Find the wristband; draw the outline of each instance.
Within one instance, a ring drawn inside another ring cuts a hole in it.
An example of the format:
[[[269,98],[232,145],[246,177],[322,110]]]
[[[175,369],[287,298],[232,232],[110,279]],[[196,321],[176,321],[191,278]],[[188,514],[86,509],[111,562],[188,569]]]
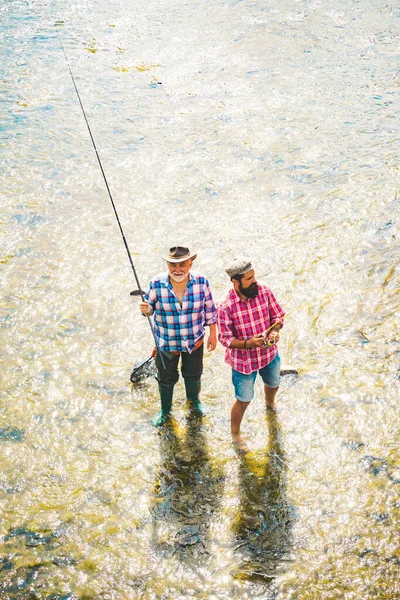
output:
[[[248,340],[247,339],[244,341],[244,345],[243,348],[246,349],[247,349],[246,345]]]

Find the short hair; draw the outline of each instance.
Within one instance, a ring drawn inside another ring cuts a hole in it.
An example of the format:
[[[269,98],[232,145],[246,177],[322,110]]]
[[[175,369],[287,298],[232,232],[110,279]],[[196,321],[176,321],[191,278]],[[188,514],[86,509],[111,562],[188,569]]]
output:
[[[236,274],[231,277],[231,281],[234,280],[238,281],[240,283],[245,274]]]

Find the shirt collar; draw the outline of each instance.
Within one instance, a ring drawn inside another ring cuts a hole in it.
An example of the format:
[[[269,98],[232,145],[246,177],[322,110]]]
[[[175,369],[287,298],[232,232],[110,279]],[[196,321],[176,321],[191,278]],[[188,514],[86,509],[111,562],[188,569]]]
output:
[[[231,301],[234,303],[244,302],[246,305],[253,299],[251,298],[250,298],[247,300],[242,299],[234,288],[232,288],[230,293]]]
[[[230,291],[230,295],[231,299],[232,302],[237,303],[241,301],[241,300],[240,296],[239,296],[234,288],[233,287]]]

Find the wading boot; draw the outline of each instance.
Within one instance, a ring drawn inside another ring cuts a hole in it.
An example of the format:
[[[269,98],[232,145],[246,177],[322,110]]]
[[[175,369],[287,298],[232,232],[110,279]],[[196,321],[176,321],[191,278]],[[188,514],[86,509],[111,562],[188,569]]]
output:
[[[201,383],[200,380],[195,381],[186,379],[184,379],[185,386],[186,392],[187,397],[191,404],[191,406],[194,412],[199,415],[204,415],[208,412],[205,406],[201,403],[199,399],[199,395],[201,387]]]
[[[171,388],[159,385],[159,390],[161,402],[161,409],[159,413],[153,418],[152,423],[156,428],[164,424],[167,418],[171,411],[173,394],[173,386]]]

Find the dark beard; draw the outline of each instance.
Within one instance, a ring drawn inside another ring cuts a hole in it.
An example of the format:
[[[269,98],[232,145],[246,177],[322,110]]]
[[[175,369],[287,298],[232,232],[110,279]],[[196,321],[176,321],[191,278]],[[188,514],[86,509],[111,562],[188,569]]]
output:
[[[242,285],[240,281],[239,283],[239,287],[241,294],[251,299],[251,298],[255,298],[258,294],[259,292],[258,283],[254,282],[249,287],[245,288]]]

